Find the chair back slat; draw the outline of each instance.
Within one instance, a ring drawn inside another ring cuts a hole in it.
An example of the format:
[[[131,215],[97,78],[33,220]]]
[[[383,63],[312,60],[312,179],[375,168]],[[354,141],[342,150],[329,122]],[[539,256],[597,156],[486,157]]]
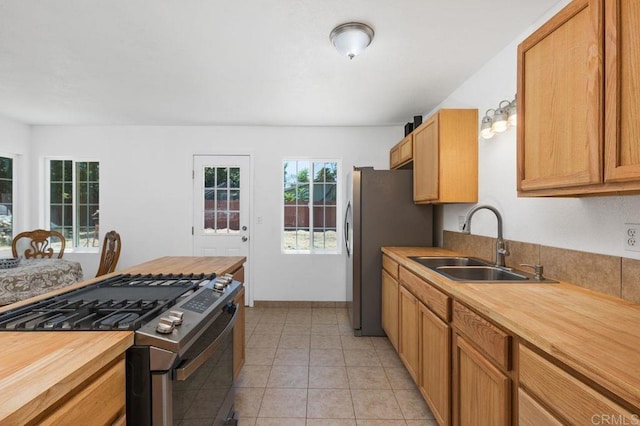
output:
[[[121,251],[121,239],[119,234],[114,229],[105,235],[102,250],[100,262],[96,277],[112,272],[115,270]]]
[[[27,231],[19,233],[12,241],[12,253],[15,258],[22,254],[26,259],[39,258],[52,258],[55,252],[53,245],[54,240],[59,240],[60,248],[56,257],[62,259],[66,243],[64,236],[60,233],[52,230],[37,229],[32,231]],[[19,252],[24,246],[24,251],[20,254]],[[24,245],[25,240],[28,242]]]

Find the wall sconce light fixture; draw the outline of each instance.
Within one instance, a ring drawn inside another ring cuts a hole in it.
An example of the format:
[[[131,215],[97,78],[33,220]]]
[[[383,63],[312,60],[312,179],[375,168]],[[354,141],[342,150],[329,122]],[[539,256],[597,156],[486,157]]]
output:
[[[497,109],[491,109],[487,110],[481,122],[480,135],[483,139],[490,139],[497,133],[501,133],[507,130],[508,127],[517,125],[517,116],[516,99],[514,96],[514,100],[510,102],[506,100],[500,102]]]

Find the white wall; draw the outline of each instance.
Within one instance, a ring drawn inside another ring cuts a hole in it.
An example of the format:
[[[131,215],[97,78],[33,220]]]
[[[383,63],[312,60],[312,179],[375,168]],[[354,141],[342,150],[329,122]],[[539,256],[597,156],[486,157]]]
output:
[[[346,259],[343,255],[283,255],[280,251],[282,164],[283,158],[304,157],[337,158],[342,161],[343,175],[355,165],[388,168],[388,150],[402,137],[402,127],[317,128],[313,127],[205,127],[119,126],[104,127],[34,126],[32,130],[32,170],[42,170],[42,157],[70,155],[100,160],[100,230],[117,229],[123,238],[123,249],[118,268],[130,266],[159,256],[192,254],[192,163],[194,154],[251,154],[255,165],[253,174],[254,190],[251,242],[252,242],[251,277],[254,300],[297,300],[346,301]],[[93,275],[97,264],[97,254],[76,254],[82,260],[86,278]],[[32,186],[32,201],[36,206],[42,197],[42,174]],[[262,217],[262,224],[254,224],[257,217]],[[33,221],[40,220],[38,216],[32,216]]]
[[[14,173],[16,173],[16,182],[14,182],[14,211],[19,212],[26,212],[30,210],[30,198],[27,192],[27,188],[29,188],[30,176],[28,168],[28,162],[30,155],[30,127],[0,115],[0,155],[8,155],[14,157]],[[24,215],[13,215],[14,229],[21,229],[25,224]],[[0,257],[8,257],[12,255],[10,249],[8,250],[0,250]]]
[[[640,259],[640,254],[623,250],[624,233],[622,225],[626,222],[640,223],[640,196],[620,196],[573,198],[518,198],[516,192],[516,130],[511,128],[489,140],[479,139],[479,203],[495,205],[503,215],[505,238],[515,240],[585,251]],[[569,1],[563,0],[539,21],[526,31],[456,90],[438,107],[477,107],[481,119],[488,108],[496,108],[501,99],[512,100],[516,91],[517,63],[517,44],[537,28]],[[475,235],[496,236],[496,219],[490,212],[482,211],[474,215],[472,231]],[[445,230],[458,231],[458,217],[467,213],[472,204],[443,206],[443,225]]]

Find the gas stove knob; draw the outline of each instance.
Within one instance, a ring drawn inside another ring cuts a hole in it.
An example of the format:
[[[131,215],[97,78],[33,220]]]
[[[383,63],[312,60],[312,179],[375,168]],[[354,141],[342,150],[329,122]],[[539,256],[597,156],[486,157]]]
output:
[[[175,324],[173,319],[165,317],[162,317],[159,321],[156,327],[156,331],[161,334],[168,334],[172,333],[175,327]]]
[[[169,312],[169,317],[173,322],[175,326],[179,326],[183,323],[183,319],[184,313],[180,311],[174,310],[173,310]]]

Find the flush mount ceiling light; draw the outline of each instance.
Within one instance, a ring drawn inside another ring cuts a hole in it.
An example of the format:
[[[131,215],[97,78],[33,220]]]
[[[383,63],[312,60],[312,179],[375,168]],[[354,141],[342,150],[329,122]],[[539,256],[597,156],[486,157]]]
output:
[[[352,59],[359,54],[372,42],[374,35],[373,29],[369,26],[365,24],[357,22],[350,22],[338,26],[331,31],[330,36],[330,40],[339,53]]]

